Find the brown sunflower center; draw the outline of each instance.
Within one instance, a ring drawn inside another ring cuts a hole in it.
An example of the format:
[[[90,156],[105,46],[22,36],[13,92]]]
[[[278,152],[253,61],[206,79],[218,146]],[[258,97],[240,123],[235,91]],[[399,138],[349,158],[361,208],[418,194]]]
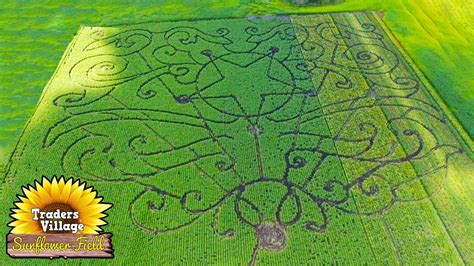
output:
[[[73,224],[78,223],[78,219],[74,219],[72,213],[76,211],[68,204],[64,203],[53,203],[48,205],[41,210],[42,212],[49,213],[49,212],[53,213],[53,218],[47,218],[47,220],[52,222],[53,224],[55,221],[59,222],[57,223],[62,222],[62,224]],[[71,231],[61,230],[52,230],[48,225],[48,227],[45,233],[55,234],[66,233],[71,233]],[[41,218],[38,222],[39,222],[41,227]],[[59,215],[57,214],[57,210],[59,210]]]

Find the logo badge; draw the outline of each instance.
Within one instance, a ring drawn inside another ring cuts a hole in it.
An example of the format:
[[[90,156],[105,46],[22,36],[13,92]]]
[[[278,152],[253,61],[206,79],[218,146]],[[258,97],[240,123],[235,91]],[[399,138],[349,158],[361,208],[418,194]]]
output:
[[[11,257],[20,258],[45,257],[49,258],[62,257],[82,257],[113,258],[113,252],[110,233],[98,233],[103,230],[99,227],[108,224],[103,220],[107,216],[104,212],[110,208],[112,204],[102,202],[103,198],[98,196],[93,187],[87,187],[85,182],[81,182],[72,178],[65,180],[62,175],[60,178],[54,177],[50,181],[44,176],[41,183],[35,180],[35,186],[22,187],[23,195],[17,195],[19,201],[14,203],[15,207],[11,209],[11,216],[14,220],[7,225],[12,228],[7,237],[7,252]]]

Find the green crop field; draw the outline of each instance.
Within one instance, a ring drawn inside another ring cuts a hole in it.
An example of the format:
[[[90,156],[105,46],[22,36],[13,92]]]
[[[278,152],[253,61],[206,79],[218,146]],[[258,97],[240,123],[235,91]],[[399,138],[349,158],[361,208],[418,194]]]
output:
[[[82,27],[71,42],[46,88],[7,165],[6,176],[0,192],[0,224],[9,223],[9,210],[22,186],[43,175],[50,177],[59,173],[86,181],[112,204],[104,231],[113,233],[115,259],[75,261],[71,263],[98,264],[154,263],[159,264],[413,264],[469,264],[474,262],[474,226],[472,222],[473,172],[472,152],[467,140],[461,137],[462,130],[434,90],[388,30],[375,11],[310,15],[287,15],[223,19],[123,24],[110,27]],[[0,259],[9,263],[38,263],[38,260],[13,260],[1,253]],[[3,236],[10,230],[4,226],[0,230]],[[61,264],[62,260],[48,261]]]

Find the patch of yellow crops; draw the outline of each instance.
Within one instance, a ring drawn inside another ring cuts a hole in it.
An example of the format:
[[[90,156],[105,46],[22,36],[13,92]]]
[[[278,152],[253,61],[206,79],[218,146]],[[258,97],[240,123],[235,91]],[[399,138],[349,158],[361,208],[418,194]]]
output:
[[[272,13],[310,13],[373,10],[384,11],[384,21],[401,45],[414,60],[446,102],[451,110],[462,123],[472,131],[472,126],[469,122],[469,115],[465,109],[474,101],[474,81],[469,74],[474,67],[474,25],[474,0],[346,0],[342,3],[335,5],[298,7],[281,0],[273,1],[266,1],[264,5],[256,5],[253,11],[257,14]],[[460,126],[458,130],[463,131]],[[464,102],[459,102],[460,98]]]
[[[421,32],[426,34],[415,36],[420,41],[425,42],[434,41],[436,47],[442,41],[447,41],[454,46],[472,46],[472,41],[474,37],[474,1],[470,0],[371,0],[364,1],[356,0],[345,0],[342,4],[316,7],[296,7],[281,0],[271,1],[265,7],[271,11],[284,11],[296,13],[307,13],[330,12],[346,11],[369,10],[381,10],[385,12],[385,20],[389,24],[405,25],[411,33]],[[428,36],[432,36],[429,39],[419,38]],[[401,31],[399,35],[405,34]]]

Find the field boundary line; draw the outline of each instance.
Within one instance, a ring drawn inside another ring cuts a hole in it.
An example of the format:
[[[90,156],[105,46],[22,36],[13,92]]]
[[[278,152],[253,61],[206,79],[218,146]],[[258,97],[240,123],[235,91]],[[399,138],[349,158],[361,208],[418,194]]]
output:
[[[392,247],[395,251],[396,258],[397,258],[400,265],[404,265],[404,263],[402,259],[401,254],[399,243],[395,241],[394,237],[386,218],[385,213],[380,216],[380,219],[382,223],[384,229],[387,233],[391,241]]]

